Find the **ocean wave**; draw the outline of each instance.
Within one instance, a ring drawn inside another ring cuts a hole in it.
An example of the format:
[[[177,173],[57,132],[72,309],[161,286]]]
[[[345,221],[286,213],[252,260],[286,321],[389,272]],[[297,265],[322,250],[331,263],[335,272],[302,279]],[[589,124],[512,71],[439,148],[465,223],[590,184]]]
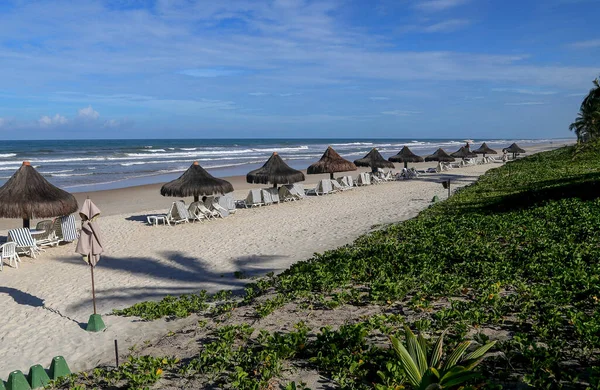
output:
[[[180,150],[187,151],[194,151],[198,149],[196,148],[180,148]],[[169,149],[171,149],[170,147]]]
[[[293,147],[273,148],[258,148],[252,149],[252,151],[259,152],[278,152],[293,151],[308,150],[309,148],[308,146],[304,145],[297,147]]]
[[[67,177],[84,176],[88,176],[96,174],[92,172],[87,172],[89,173],[72,173],[74,174],[66,173],[61,173],[51,174],[47,174],[47,176],[52,177]]]
[[[7,153],[5,154],[0,154],[0,158],[7,158],[14,157],[17,155],[14,153]]]
[[[15,171],[19,169],[21,167],[19,166],[2,166],[1,168],[0,166],[0,170],[15,170]]]
[[[345,143],[335,144],[331,144],[331,146],[367,146],[374,145],[373,143],[367,142],[354,142],[352,143]]]
[[[164,149],[154,149],[150,150],[147,150],[147,152],[155,153],[162,152],[166,152],[166,150]]]
[[[50,171],[44,172],[39,172],[43,175],[52,175],[64,173],[71,172],[75,171],[73,169],[67,170]]]

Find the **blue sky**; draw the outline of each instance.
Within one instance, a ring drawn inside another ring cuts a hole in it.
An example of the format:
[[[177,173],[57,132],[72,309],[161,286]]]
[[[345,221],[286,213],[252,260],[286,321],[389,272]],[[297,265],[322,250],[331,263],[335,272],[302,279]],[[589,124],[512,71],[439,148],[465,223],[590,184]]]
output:
[[[0,2],[0,133],[4,139],[43,138],[204,138],[275,137],[512,138],[569,137],[568,125],[576,116],[580,102],[600,72],[599,0],[343,0],[211,1],[207,0],[13,1]]]

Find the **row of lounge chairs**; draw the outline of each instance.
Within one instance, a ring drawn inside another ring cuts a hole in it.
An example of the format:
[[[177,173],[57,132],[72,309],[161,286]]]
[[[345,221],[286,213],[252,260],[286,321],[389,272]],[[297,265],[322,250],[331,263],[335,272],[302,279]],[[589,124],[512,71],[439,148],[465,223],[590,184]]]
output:
[[[34,232],[39,232],[33,234],[29,228],[22,228],[12,229],[8,231],[7,242],[0,246],[0,270],[2,270],[4,260],[8,260],[10,265],[17,268],[20,261],[19,254],[28,256],[34,258],[41,252],[45,251],[44,247],[55,246],[62,242],[72,242],[78,239],[79,235],[79,231],[76,227],[74,214],[49,220],[39,221]]]
[[[305,191],[303,185],[299,183],[284,185],[278,188],[273,187],[261,189],[251,189],[245,199],[237,201],[236,204],[238,207],[245,208],[257,207],[280,203],[300,200],[305,197]]]
[[[235,204],[230,194],[220,197],[208,197],[203,201],[192,202],[188,207],[183,200],[173,202],[167,214],[159,216],[147,216],[149,224],[156,224],[159,220],[169,225],[173,224],[186,223],[197,221],[201,222],[214,220],[218,218],[224,218],[236,212]]]

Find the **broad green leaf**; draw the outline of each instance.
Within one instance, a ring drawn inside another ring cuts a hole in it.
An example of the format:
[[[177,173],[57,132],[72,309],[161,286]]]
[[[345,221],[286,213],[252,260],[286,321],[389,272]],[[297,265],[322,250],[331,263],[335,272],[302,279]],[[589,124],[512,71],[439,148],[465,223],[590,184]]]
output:
[[[443,351],[443,339],[445,335],[447,330],[446,331],[445,329],[436,341],[432,349],[432,351],[429,366],[432,367],[439,368],[442,355]]]
[[[457,364],[460,360],[464,353],[471,343],[471,341],[462,341],[457,347],[448,358],[447,358],[443,368],[444,370],[448,370]]]
[[[427,369],[427,365],[426,358],[425,354],[418,342],[416,337],[412,331],[405,325],[405,334],[407,346],[408,351],[416,364],[419,370],[421,377]]]
[[[483,356],[489,349],[495,345],[496,341],[492,341],[480,347],[473,352],[465,356],[464,360],[477,359]]]
[[[406,349],[399,341],[396,337],[390,336],[392,346],[399,358],[402,366],[407,376],[410,383],[415,387],[419,386],[422,376],[416,364],[413,360],[409,353]]]

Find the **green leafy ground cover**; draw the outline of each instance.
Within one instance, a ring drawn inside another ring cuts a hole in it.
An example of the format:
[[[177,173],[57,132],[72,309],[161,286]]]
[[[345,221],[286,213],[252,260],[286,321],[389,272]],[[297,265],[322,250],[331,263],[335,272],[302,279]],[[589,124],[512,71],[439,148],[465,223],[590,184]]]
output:
[[[392,334],[402,339],[402,326],[407,325],[433,336],[447,329],[450,348],[465,338],[474,338],[482,343],[495,338],[494,354],[478,367],[488,387],[513,388],[524,385],[546,388],[600,388],[600,184],[600,154],[592,144],[584,148],[574,146],[534,155],[490,171],[476,183],[460,191],[449,200],[430,207],[416,218],[361,237],[354,244],[316,255],[310,260],[298,263],[280,275],[268,277],[248,286],[242,300],[225,302],[211,309],[214,315],[221,315],[241,306],[250,308],[257,319],[275,315],[286,304],[296,304],[298,309],[324,313],[349,305],[362,307],[375,305],[384,308],[386,313],[356,320],[337,328],[285,330],[270,333],[245,331],[228,341],[216,326],[213,343],[200,346],[196,357],[179,365],[179,375],[201,377],[200,383],[239,388],[268,388],[285,367],[299,362],[318,371],[344,388],[411,388],[385,337]],[[150,319],[166,316],[183,316],[206,310],[204,294],[194,297],[170,298],[158,303],[143,303],[115,313],[122,315],[135,315]]]

